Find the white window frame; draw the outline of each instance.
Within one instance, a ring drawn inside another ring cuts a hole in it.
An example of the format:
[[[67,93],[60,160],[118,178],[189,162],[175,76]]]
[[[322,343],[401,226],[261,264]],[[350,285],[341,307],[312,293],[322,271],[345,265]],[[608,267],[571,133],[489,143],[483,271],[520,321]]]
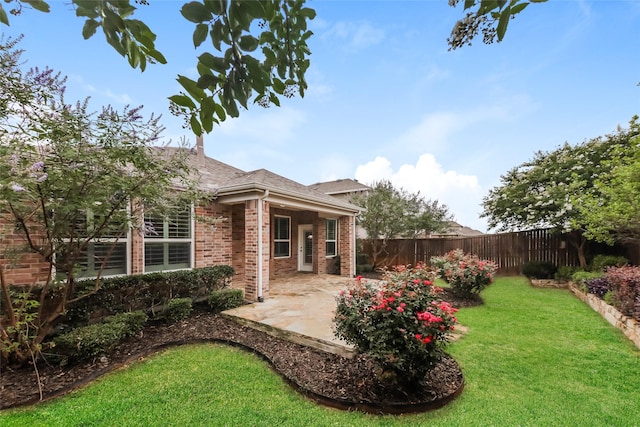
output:
[[[332,218],[326,218],[325,221],[325,256],[328,258],[335,258],[338,254],[338,219]],[[328,227],[329,222],[333,222],[335,226],[334,231],[334,239],[329,239],[329,225]],[[334,250],[332,254],[329,253],[328,248],[328,243],[334,243]]]
[[[163,230],[165,230],[165,236],[161,237],[156,237],[143,235],[142,254],[142,263],[143,273],[163,272],[185,270],[191,269],[194,267],[195,259],[195,246],[194,242],[195,228],[195,212],[194,205],[190,203],[189,210],[189,237],[183,238],[176,238],[166,237],[166,232],[168,229],[168,223],[166,219],[163,219]],[[189,261],[187,267],[180,267],[172,268],[167,259],[163,260],[166,262],[159,266],[155,265],[148,268],[146,261],[146,244],[162,244],[165,248],[165,257],[168,250],[168,245],[172,243],[183,244],[189,244]],[[143,221],[145,221],[144,212],[143,213]]]
[[[273,251],[274,255],[274,259],[283,259],[291,257],[291,216],[274,215],[273,245],[274,249]],[[276,229],[276,224],[278,223],[278,219],[287,219],[287,225],[288,237],[285,239],[281,238],[277,238]],[[288,248],[287,255],[276,255],[276,243],[283,243],[286,242]]]

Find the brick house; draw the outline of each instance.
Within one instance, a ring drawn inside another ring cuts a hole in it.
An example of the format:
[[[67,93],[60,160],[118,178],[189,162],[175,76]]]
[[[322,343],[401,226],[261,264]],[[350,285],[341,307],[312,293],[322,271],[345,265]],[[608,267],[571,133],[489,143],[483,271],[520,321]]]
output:
[[[203,190],[216,191],[217,197],[207,205],[195,206],[178,213],[169,221],[159,218],[145,218],[145,222],[151,222],[156,231],[152,236],[132,232],[117,244],[102,275],[132,274],[203,267],[217,265],[231,265],[235,268],[234,286],[244,286],[245,299],[249,301],[261,301],[269,296],[269,281],[279,276],[300,272],[317,274],[339,272],[342,276],[353,277],[355,270],[355,217],[358,207],[264,169],[246,172],[204,155],[201,138],[196,149],[190,155],[190,161],[200,172],[200,185]],[[11,266],[0,254],[0,263],[5,264],[5,275],[8,283],[17,285],[33,283],[46,277],[47,265],[34,254],[26,254]],[[0,246],[3,250],[23,243],[10,222],[0,221]],[[85,269],[89,272],[93,271],[104,250],[98,241],[89,245]],[[195,219],[199,217],[220,219],[214,224]]]

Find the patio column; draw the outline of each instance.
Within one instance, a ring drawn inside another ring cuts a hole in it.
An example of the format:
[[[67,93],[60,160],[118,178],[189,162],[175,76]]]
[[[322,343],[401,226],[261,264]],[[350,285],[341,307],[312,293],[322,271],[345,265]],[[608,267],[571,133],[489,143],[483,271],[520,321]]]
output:
[[[353,277],[355,272],[354,262],[355,260],[355,241],[354,237],[355,229],[355,216],[342,216],[339,220],[339,246],[341,269],[341,276],[346,277]]]
[[[245,299],[249,301],[265,300],[268,296],[269,290],[269,270],[270,238],[269,203],[261,198],[245,202]]]

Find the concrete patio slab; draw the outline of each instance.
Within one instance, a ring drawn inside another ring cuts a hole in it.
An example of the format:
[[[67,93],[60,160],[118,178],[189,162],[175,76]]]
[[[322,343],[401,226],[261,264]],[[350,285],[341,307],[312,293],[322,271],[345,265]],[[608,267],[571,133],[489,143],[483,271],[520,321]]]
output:
[[[223,316],[250,327],[261,330],[274,336],[281,337],[300,344],[348,357],[355,355],[353,347],[335,337],[332,328],[332,321],[336,304],[335,298],[341,290],[346,289],[353,279],[334,275],[302,273],[270,280],[270,286],[269,297],[263,302],[250,304],[222,312]]]

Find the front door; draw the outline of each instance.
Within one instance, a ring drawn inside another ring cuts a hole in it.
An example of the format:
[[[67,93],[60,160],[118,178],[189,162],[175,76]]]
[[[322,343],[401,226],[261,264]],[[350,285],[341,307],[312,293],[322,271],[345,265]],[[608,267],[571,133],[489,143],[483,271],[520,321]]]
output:
[[[312,230],[313,228],[311,224],[307,224],[303,225],[299,225],[298,242],[299,249],[298,256],[298,271],[313,271],[313,235]]]

